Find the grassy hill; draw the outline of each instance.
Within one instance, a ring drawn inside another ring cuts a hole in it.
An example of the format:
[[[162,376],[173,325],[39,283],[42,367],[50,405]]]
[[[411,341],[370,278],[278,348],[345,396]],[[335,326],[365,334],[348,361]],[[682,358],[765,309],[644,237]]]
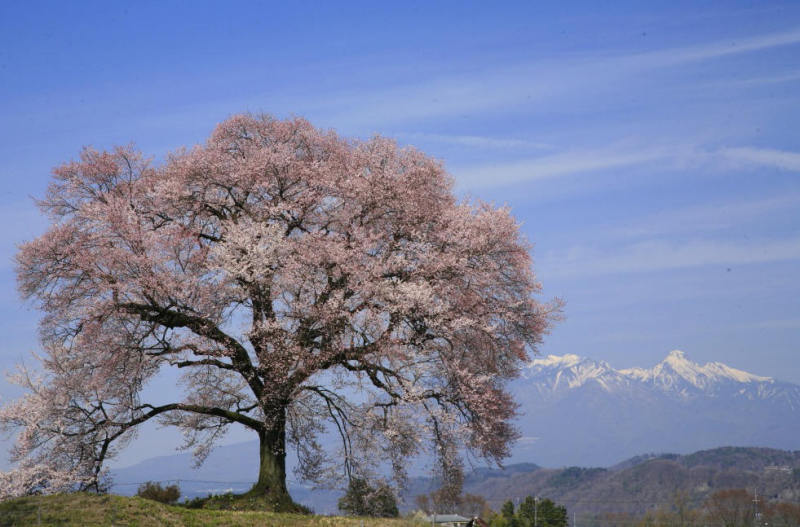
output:
[[[400,519],[383,519],[316,516],[247,511],[231,511],[192,509],[166,505],[136,497],[126,497],[111,495],[100,496],[86,493],[77,493],[48,496],[33,496],[0,502],[0,527],[35,526],[144,526],[219,526],[242,527],[246,526],[327,527],[407,527],[417,526],[416,522]]]

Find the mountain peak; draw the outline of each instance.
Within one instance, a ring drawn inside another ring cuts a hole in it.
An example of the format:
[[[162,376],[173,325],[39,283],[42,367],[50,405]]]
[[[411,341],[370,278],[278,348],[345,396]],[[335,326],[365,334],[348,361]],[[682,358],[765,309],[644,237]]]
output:
[[[682,350],[672,350],[661,363],[648,372],[653,379],[667,375],[671,372],[697,388],[703,389],[709,385],[724,380],[741,383],[768,382],[773,380],[769,377],[764,377],[733,368],[718,362],[707,363],[703,366],[690,360]]]
[[[701,379],[706,373],[700,365],[689,360],[684,352],[680,350],[674,350],[669,353],[667,357],[652,370],[654,378],[660,376],[671,370],[681,378],[698,387],[702,383]]]
[[[665,361],[680,362],[684,362],[688,361],[688,359],[685,352],[681,350],[676,349],[671,351],[666,357]]]

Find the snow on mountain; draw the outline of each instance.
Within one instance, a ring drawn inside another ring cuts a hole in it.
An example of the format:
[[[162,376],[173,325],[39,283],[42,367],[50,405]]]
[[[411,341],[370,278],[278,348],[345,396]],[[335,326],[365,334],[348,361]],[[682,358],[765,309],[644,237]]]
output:
[[[636,379],[642,382],[647,382],[667,388],[673,387],[682,382],[700,390],[704,391],[722,383],[730,382],[741,383],[775,383],[772,378],[759,376],[733,368],[718,362],[708,363],[702,366],[688,359],[685,353],[679,350],[674,350],[660,363],[651,369],[634,368],[619,370],[620,374]]]
[[[523,438],[514,450],[513,460],[534,462],[543,466],[567,464],[603,466],[643,452],[688,452],[725,445],[769,447],[787,449],[800,449],[800,386],[736,369],[718,362],[699,364],[690,360],[685,353],[675,350],[653,367],[616,369],[606,362],[571,354],[562,356],[550,355],[533,359],[509,388],[520,405],[521,415],[517,422]]]
[[[636,367],[624,369],[615,369],[606,362],[585,358],[572,354],[562,356],[552,355],[532,360],[524,371],[522,378],[536,381],[540,392],[556,392],[565,388],[572,389],[589,384],[593,384],[607,391],[629,389],[636,384],[655,388],[661,391],[686,398],[698,394],[713,395],[721,390],[735,385],[749,393],[760,398],[774,396],[774,388],[785,383],[778,383],[770,377],[761,376],[733,368],[719,362],[712,362],[701,365],[690,360],[683,351],[673,350],[663,361],[649,369]]]
[[[606,390],[611,390],[622,380],[617,371],[604,361],[597,361],[572,354],[562,356],[550,355],[546,357],[534,359],[522,373],[523,379],[534,380],[538,390],[543,393],[550,391],[554,392],[577,388],[593,382]]]

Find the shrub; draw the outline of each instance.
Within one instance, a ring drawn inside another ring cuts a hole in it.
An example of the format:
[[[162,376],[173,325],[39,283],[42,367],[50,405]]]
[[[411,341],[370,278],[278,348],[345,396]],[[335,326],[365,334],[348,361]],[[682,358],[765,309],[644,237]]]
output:
[[[178,505],[191,509],[203,509],[204,505],[210,496],[206,497],[199,497],[199,496],[191,499],[187,499],[183,502]]]
[[[381,517],[397,517],[399,513],[395,497],[391,489],[383,483],[375,487],[370,486],[363,478],[353,478],[350,482],[347,492],[338,502],[338,508],[347,515]]]
[[[177,484],[164,487],[159,483],[149,481],[140,486],[137,491],[137,496],[167,504],[173,504],[180,498],[180,490]]]

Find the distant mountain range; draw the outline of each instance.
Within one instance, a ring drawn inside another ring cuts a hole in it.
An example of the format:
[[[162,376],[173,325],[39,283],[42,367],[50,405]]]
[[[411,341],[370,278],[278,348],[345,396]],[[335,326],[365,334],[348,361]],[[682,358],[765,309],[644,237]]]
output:
[[[800,386],[738,370],[717,362],[700,365],[691,361],[682,351],[673,351],[661,362],[652,368],[615,369],[606,362],[573,355],[551,356],[534,359],[511,386],[523,414],[517,422],[523,436],[513,453],[512,461],[530,461],[549,467],[572,465],[591,466],[609,466],[636,453],[647,452],[669,452],[686,453],[723,445],[752,446],[792,449],[800,447]]]

